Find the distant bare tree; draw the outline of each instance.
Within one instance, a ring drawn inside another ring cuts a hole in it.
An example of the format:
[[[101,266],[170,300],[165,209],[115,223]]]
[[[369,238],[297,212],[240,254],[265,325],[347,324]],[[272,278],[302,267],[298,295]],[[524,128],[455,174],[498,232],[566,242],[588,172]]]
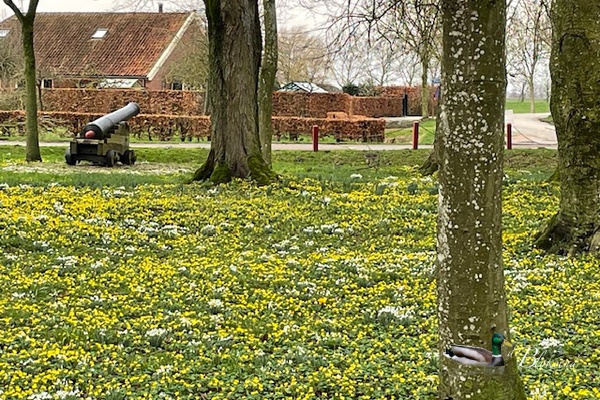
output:
[[[184,44],[183,58],[176,63],[173,63],[171,68],[166,76],[167,80],[172,82],[177,81],[183,83],[187,89],[202,90],[206,90],[206,84],[209,66],[208,63],[208,39],[204,27],[195,32],[191,41]]]
[[[530,103],[530,112],[535,112],[535,83],[540,64],[549,58],[550,50],[549,40],[551,29],[547,6],[543,0],[519,0],[512,3],[508,18],[507,51],[508,60],[507,64],[509,76],[514,77],[520,80],[521,90],[521,96],[524,97],[524,90],[528,88],[528,96]]]
[[[279,40],[278,44],[279,52],[278,70],[277,77],[280,82],[300,81],[317,82],[325,80],[327,68],[327,49],[323,40],[317,35],[312,33],[307,29],[303,27],[292,27],[294,28],[284,29],[279,31]]]
[[[364,51],[366,43],[350,38],[345,45],[328,53],[328,73],[339,87],[343,87],[349,84],[357,84],[366,78],[364,65],[368,63],[367,58],[368,53]]]
[[[399,70],[399,60],[402,55],[402,51],[399,47],[397,42],[380,39],[370,45],[367,52],[370,63],[370,67],[366,73],[368,79],[378,86],[384,86],[394,79],[394,74],[397,74]]]
[[[328,39],[328,44],[335,49],[342,49],[351,42],[364,38],[370,42],[377,42],[381,40],[386,40],[398,47],[403,47],[413,52],[418,56],[421,68],[422,99],[429,99],[429,73],[432,60],[439,54],[440,43],[439,0],[354,0],[344,1],[339,0],[328,2],[329,22],[329,29],[338,33]],[[422,113],[425,118],[429,116],[428,101],[422,101]],[[332,6],[332,2],[336,4],[337,8]]]

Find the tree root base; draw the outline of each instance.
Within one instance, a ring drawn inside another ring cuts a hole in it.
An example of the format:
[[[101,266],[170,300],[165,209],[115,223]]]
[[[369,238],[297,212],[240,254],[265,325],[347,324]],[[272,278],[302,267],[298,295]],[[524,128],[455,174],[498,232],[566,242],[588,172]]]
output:
[[[566,255],[572,256],[577,254],[586,252],[598,254],[600,251],[600,227],[571,226],[563,221],[560,212],[552,216],[545,229],[537,233],[534,238],[534,247],[541,249],[553,254]]]
[[[434,151],[429,154],[429,155],[426,161],[419,167],[419,171],[422,176],[430,176],[434,174],[439,169],[439,165],[435,151]]]
[[[260,156],[250,156],[247,160],[247,168],[241,169],[249,171],[246,173],[236,173],[229,168],[225,163],[219,162],[215,162],[212,151],[208,159],[199,169],[195,171],[192,181],[210,182],[216,185],[229,182],[234,178],[249,179],[260,185],[267,185],[277,180],[277,176],[274,172],[265,162]]]

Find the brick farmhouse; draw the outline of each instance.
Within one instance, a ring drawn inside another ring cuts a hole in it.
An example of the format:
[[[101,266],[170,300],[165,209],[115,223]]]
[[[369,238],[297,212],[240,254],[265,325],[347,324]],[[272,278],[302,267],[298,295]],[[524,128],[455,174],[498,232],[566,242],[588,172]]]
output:
[[[195,12],[182,13],[38,13],[35,20],[34,44],[38,76],[44,88],[97,87],[137,87],[149,90],[179,89],[183,86],[181,82],[173,81],[169,74],[174,65],[183,57],[196,33],[203,29],[198,16]],[[6,45],[10,43],[20,43],[20,27],[16,17],[12,16],[0,23],[0,41],[4,40]]]

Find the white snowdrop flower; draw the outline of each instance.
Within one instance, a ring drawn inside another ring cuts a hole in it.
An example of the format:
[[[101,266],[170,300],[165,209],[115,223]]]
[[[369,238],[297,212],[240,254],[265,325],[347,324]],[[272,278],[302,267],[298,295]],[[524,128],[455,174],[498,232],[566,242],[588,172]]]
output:
[[[395,318],[402,320],[407,319],[414,317],[414,311],[412,310],[402,310],[401,308],[390,306],[385,306],[378,311],[378,317],[387,314],[391,315]]]
[[[60,390],[56,392],[56,397],[59,399],[65,399],[71,397],[77,397],[78,393],[79,395],[79,391],[78,389],[75,389],[73,390],[68,391],[64,390]]]
[[[170,365],[166,365],[164,366],[160,366],[160,367],[156,372],[156,374],[160,375],[169,374],[173,369],[174,368]]]
[[[44,392],[36,393],[29,396],[28,399],[33,400],[43,400],[52,399],[53,397],[51,394],[45,391]]]
[[[55,211],[60,214],[61,213],[65,210],[65,209],[61,202],[59,201],[55,201],[53,205],[52,203],[52,208],[54,208],[54,212]]]
[[[162,328],[154,328],[149,330],[145,333],[146,338],[147,337],[155,337],[162,336],[167,333],[167,330]]]
[[[331,198],[326,196],[326,197],[323,198],[322,201],[325,206],[329,205],[330,201],[331,203]]]
[[[200,233],[207,236],[214,236],[217,232],[216,226],[209,224],[208,224],[201,228]]]
[[[15,298],[22,298],[26,296],[27,294],[23,292],[16,292],[12,294],[12,297]]]
[[[390,314],[394,316],[394,317],[398,317],[399,315],[399,310],[397,307],[389,306],[385,306],[379,310],[378,313],[378,317],[382,315],[383,314]]]
[[[315,232],[315,228],[312,226],[308,226],[310,227],[305,227],[303,230],[304,233],[311,234]]]
[[[0,183],[0,190],[3,190],[1,191],[9,189],[10,186],[8,184],[4,183]]]
[[[361,179],[364,177],[360,174],[351,174],[350,177],[352,179]]]
[[[545,349],[547,349],[555,347],[561,347],[562,343],[558,340],[554,338],[547,338],[542,340],[539,344],[539,346]]]
[[[223,306],[223,302],[219,299],[212,299],[208,301],[208,306],[212,308],[222,308]]]

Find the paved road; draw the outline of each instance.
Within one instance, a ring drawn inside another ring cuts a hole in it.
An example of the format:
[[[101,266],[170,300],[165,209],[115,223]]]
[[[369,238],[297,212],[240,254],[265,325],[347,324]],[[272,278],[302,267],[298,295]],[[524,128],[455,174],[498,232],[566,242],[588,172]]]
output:
[[[513,114],[509,109],[506,114],[506,121],[513,124],[513,148],[556,148],[557,143],[554,125],[539,121],[550,114]],[[388,150],[411,149],[412,145],[348,142],[343,143],[323,143],[319,145],[319,150],[323,151],[346,150],[373,151]],[[210,142],[189,142],[171,141],[165,142],[132,143],[130,147],[137,148],[210,148]],[[274,151],[287,150],[312,151],[313,147],[311,143],[274,143],[272,147]],[[25,146],[25,142],[19,141],[0,141],[0,145]],[[41,146],[67,146],[67,142],[41,142]],[[419,148],[431,148],[431,145],[420,145]]]
[[[550,113],[520,114],[514,114],[508,110],[506,114],[506,122],[512,123],[513,127],[513,143],[521,145],[528,144],[532,146],[556,148],[557,142],[554,125],[540,120],[547,117]]]

